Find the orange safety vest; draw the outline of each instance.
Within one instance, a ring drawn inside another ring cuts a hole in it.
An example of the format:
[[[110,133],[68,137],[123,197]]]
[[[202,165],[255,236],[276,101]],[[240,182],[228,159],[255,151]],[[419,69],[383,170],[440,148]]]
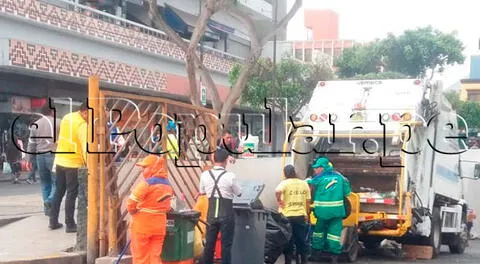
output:
[[[173,190],[167,178],[153,176],[146,179],[139,184],[134,190],[127,201],[127,210],[133,214],[130,226],[132,231],[144,234],[157,235],[163,235],[166,233],[167,213],[171,208],[171,199],[173,195]]]

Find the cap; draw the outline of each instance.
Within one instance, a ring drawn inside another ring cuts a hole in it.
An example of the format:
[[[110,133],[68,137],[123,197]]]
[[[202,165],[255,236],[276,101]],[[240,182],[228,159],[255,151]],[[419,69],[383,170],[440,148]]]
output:
[[[146,167],[150,166],[156,163],[158,159],[159,158],[155,155],[148,155],[141,161],[136,163],[137,166]]]
[[[325,170],[333,168],[333,164],[328,160],[329,159],[325,157],[321,157],[317,159],[312,166],[314,169],[319,168],[321,167],[325,169]]]
[[[293,165],[286,165],[284,168],[284,175],[287,177],[296,175],[295,174],[295,169]]]
[[[168,131],[175,131],[176,127],[176,125],[174,121],[173,120],[169,120],[167,124],[166,129]]]

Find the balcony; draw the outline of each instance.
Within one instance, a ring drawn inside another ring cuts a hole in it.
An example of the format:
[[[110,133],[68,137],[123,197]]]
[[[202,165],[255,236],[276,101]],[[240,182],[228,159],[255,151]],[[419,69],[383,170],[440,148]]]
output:
[[[110,42],[113,46],[120,45],[135,49],[139,51],[146,52],[167,57],[176,60],[185,61],[185,55],[183,51],[172,42],[171,42],[166,34],[158,30],[99,11],[82,5],[78,5],[72,2],[64,0],[56,0],[62,3],[65,8],[36,0],[0,0],[0,16],[11,16],[50,26],[57,29],[71,31],[83,36]],[[203,47],[205,65],[211,70],[220,73],[227,74],[235,62],[243,63],[244,59],[209,47]]]

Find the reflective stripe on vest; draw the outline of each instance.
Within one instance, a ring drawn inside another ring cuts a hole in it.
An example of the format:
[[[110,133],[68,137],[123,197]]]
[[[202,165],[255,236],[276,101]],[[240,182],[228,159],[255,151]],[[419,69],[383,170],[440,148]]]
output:
[[[150,209],[146,208],[139,208],[139,211],[142,212],[153,214],[158,214],[163,215],[161,214],[166,214],[166,212],[165,211],[157,210]]]
[[[314,206],[323,207],[335,207],[342,206],[344,205],[344,201],[342,200],[338,201],[314,201]]]
[[[330,234],[327,234],[327,240],[335,241],[341,243],[341,237]]]

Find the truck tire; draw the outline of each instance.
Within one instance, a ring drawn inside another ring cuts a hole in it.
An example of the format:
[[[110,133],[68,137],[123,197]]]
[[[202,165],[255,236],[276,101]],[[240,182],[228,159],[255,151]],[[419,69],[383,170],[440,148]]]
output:
[[[359,254],[360,248],[358,233],[358,227],[354,226],[355,227],[348,227],[348,245],[344,245],[344,253],[345,259],[348,263],[352,263],[357,261]]]
[[[360,246],[358,240],[354,241],[353,242],[352,247],[351,247],[349,252],[347,254],[347,260],[349,263],[353,263],[357,261],[360,249]]]
[[[429,238],[428,239],[428,245],[433,247],[433,258],[435,258],[440,254],[441,244],[442,246],[441,227],[442,223],[440,213],[440,209],[438,208],[434,208],[433,211],[432,216],[432,220],[431,233]]]
[[[459,234],[455,235],[451,241],[450,240],[449,247],[450,253],[455,254],[463,254],[468,244],[468,240],[467,236],[468,236],[466,228],[464,228],[464,230]]]

